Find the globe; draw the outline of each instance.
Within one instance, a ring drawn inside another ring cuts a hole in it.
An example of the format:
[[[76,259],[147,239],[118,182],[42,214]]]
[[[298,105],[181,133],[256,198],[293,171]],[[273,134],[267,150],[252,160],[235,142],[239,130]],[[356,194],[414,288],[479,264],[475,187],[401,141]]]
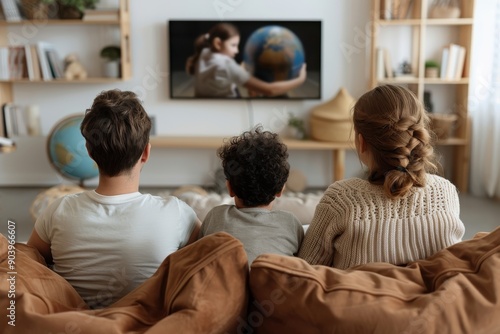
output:
[[[82,184],[84,180],[96,177],[98,174],[98,168],[96,164],[89,156],[85,145],[85,139],[81,133],[80,128],[84,115],[82,114],[77,114],[65,118],[60,121],[54,126],[49,135],[47,142],[48,159],[57,172],[64,177],[77,180]]]
[[[253,32],[248,39],[245,44],[243,55],[243,60],[245,67],[251,74],[260,79],[267,82],[281,81],[296,78],[299,74],[301,68],[305,60],[304,50],[301,42],[297,36],[289,29],[275,25],[271,25],[262,27]]]

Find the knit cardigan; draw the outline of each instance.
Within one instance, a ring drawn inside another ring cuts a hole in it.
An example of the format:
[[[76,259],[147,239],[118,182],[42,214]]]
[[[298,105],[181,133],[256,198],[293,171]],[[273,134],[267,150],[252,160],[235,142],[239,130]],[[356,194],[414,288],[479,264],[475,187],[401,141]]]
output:
[[[299,252],[299,256],[311,264],[320,264],[345,269],[358,265],[373,262],[387,262],[398,265],[405,264],[414,260],[426,258],[440,250],[461,241],[465,228],[459,217],[460,212],[458,194],[454,185],[444,178],[428,174],[425,187],[413,187],[403,198],[391,199],[384,194],[383,187],[358,178],[347,179],[336,182],[328,187],[318,205]]]

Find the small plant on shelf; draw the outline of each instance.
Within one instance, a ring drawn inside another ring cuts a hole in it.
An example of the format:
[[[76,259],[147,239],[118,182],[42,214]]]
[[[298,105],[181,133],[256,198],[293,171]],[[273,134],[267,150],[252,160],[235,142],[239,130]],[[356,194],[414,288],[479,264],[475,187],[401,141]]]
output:
[[[120,59],[121,55],[121,50],[119,46],[110,45],[103,48],[100,52],[100,56],[108,61],[117,61]]]
[[[439,69],[439,65],[436,61],[432,60],[427,60],[425,63],[425,76],[429,78],[437,78],[438,76]]]

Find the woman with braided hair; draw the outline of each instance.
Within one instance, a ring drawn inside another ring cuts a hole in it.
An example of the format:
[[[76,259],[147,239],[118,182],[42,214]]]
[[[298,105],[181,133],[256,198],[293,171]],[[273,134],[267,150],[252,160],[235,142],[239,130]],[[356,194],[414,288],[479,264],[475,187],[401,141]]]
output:
[[[356,149],[361,162],[368,168],[367,180],[354,178],[338,181],[328,187],[316,209],[314,216],[300,249],[299,256],[311,264],[319,264],[344,269],[370,262],[387,262],[398,265],[425,258],[440,250],[460,241],[464,233],[464,226],[459,217],[459,201],[456,187],[445,179],[434,174],[437,169],[430,134],[428,129],[429,119],[422,105],[410,90],[392,84],[377,87],[363,95],[354,106],[353,118]]]

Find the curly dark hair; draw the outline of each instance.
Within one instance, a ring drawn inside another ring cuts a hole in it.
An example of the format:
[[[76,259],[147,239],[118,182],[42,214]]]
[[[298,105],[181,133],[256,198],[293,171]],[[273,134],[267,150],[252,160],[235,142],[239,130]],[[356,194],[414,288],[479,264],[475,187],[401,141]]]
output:
[[[233,137],[226,143],[218,149],[217,154],[221,158],[225,176],[229,182],[236,196],[241,199],[246,207],[253,207],[270,204],[275,198],[275,195],[279,193],[283,188],[289,175],[289,168],[287,147],[281,141],[276,133],[265,131],[260,126],[252,130],[244,132],[239,136]]]

